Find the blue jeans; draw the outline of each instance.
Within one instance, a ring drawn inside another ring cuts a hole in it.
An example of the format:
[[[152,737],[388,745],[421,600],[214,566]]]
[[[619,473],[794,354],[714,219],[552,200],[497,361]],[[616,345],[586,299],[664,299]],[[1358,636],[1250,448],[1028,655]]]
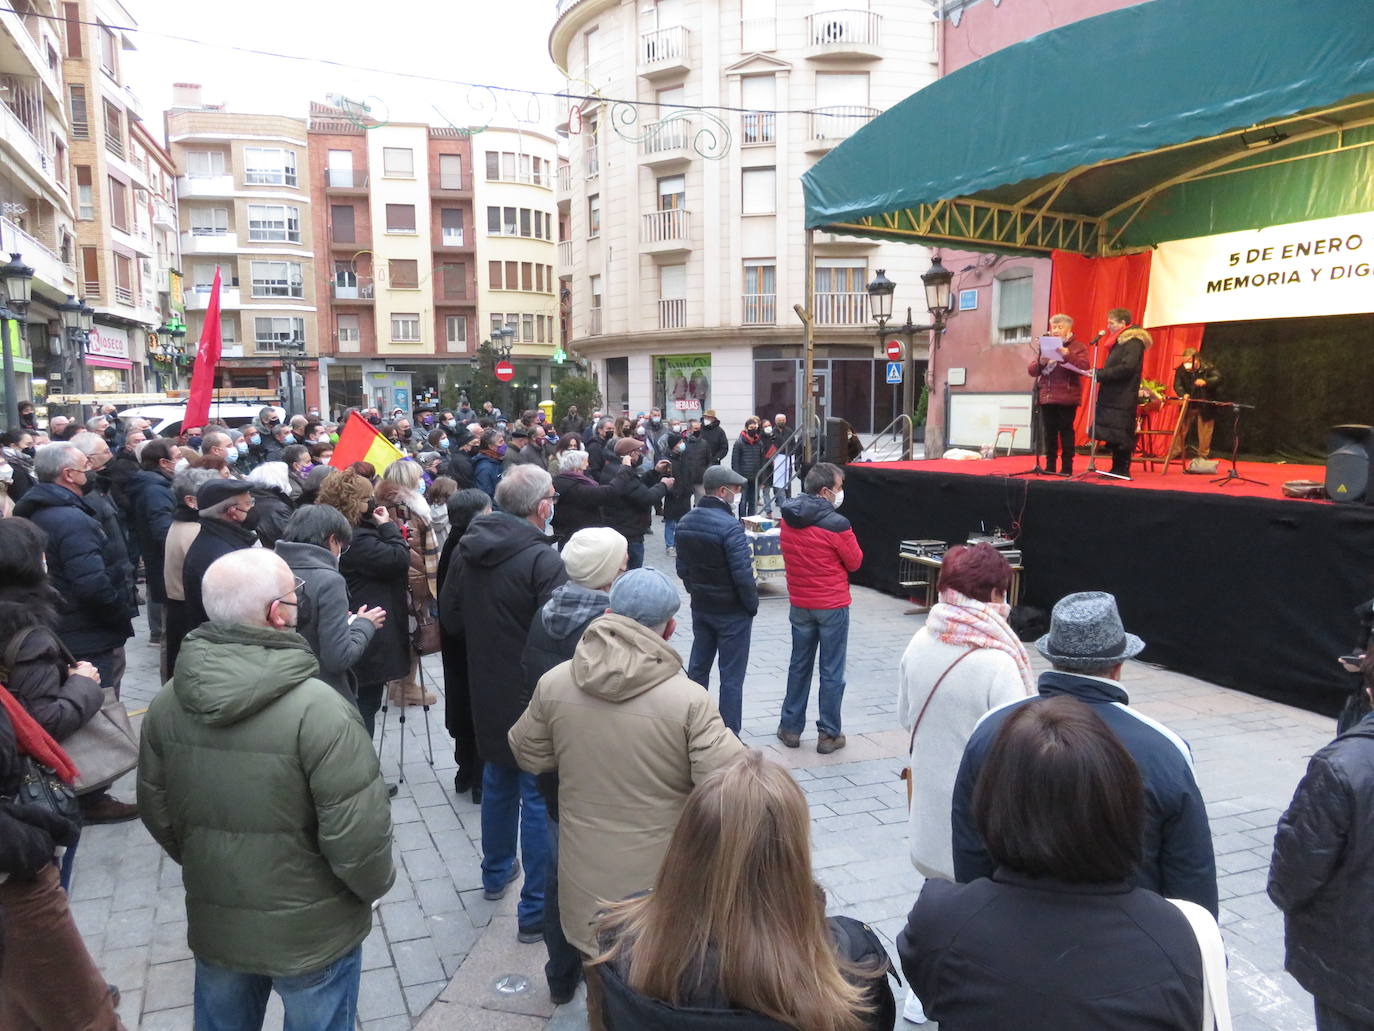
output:
[[[664,541],[666,549],[675,547],[675,538],[677,519],[664,519]]]
[[[634,569],[641,568],[644,563],[644,542],[642,536],[633,538],[627,540],[627,550],[628,556],[627,569]]]
[[[845,683],[844,676],[846,660],[849,607],[833,609],[808,609],[791,606],[789,617],[792,631],[792,650],[785,698],[780,719],[780,729],[800,734],[804,727],[814,663],[818,644],[820,652],[820,673],[818,730],[822,735],[837,736],[841,733],[841,712]]]
[[[357,1018],[357,1005],[361,968],[361,946],[357,946],[328,966],[308,973],[286,977],[241,973],[196,958],[194,996],[194,1025],[197,1031],[258,1031],[262,1028],[269,994],[274,989],[282,999],[285,1013],[283,1031],[354,1031]]]
[[[711,665],[718,657],[720,676],[719,711],[726,726],[738,735],[741,729],[742,711],[742,692],[751,643],[752,617],[743,612],[724,614],[700,611],[692,607],[693,642],[687,671],[689,678],[709,690]]]
[[[549,853],[546,805],[537,788],[535,775],[496,762],[486,762],[483,771],[483,794],[481,806],[482,858],[481,868],[484,889],[495,892],[508,883],[515,865],[518,833],[524,877],[517,913],[519,927],[539,927],[544,921],[545,874]]]

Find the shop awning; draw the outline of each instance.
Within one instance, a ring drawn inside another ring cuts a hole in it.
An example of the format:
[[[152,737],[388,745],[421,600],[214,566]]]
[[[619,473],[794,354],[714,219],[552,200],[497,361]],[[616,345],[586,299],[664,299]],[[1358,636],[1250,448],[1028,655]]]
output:
[[[862,128],[803,175],[807,227],[866,237],[1015,253],[1044,254],[1059,248],[1088,254],[1118,253],[1159,242],[1374,209],[1374,14],[1369,0],[1152,0],[1043,33],[991,54],[931,84]]]

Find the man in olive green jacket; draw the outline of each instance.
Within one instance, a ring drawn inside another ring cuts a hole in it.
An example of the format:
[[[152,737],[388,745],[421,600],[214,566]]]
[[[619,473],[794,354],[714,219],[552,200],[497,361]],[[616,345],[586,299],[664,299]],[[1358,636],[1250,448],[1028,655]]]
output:
[[[154,837],[183,868],[190,947],[196,958],[195,1027],[200,1031],[258,1031],[271,989],[283,998],[287,1026],[323,1031],[354,1031],[362,944],[371,927],[371,905],[388,891],[394,879],[390,806],[375,754],[356,708],[318,677],[318,664],[304,639],[294,632],[297,602],[294,577],[281,557],[262,549],[246,549],[213,562],[202,581],[208,621],[184,639],[175,678],[163,687],[143,720],[138,789],[141,818]]]

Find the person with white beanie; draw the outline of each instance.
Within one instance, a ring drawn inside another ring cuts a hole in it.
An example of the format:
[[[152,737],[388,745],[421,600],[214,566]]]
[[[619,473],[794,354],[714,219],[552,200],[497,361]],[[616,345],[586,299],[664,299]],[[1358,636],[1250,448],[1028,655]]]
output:
[[[628,541],[615,530],[602,527],[577,530],[568,540],[561,553],[569,580],[555,590],[534,618],[522,657],[527,697],[532,697],[539,681],[548,671],[572,658],[578,643],[590,623],[609,609],[611,584],[628,568]],[[556,771],[538,774],[537,783],[547,807],[550,855],[545,884],[545,913],[543,936],[549,958],[544,970],[552,1000],[561,1005],[572,998],[581,975],[582,955],[568,943],[561,926],[558,905],[558,775]]]

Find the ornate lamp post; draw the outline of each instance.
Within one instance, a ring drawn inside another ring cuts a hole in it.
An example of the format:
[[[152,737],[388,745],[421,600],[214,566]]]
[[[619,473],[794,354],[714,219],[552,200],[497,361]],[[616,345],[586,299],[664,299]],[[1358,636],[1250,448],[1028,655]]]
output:
[[[32,297],[32,283],[34,269],[23,264],[20,253],[11,253],[11,261],[0,268],[0,281],[3,285],[5,298],[0,311],[0,349],[3,353],[3,382],[5,397],[6,425],[12,427],[19,427],[17,387],[13,362],[13,347],[9,337],[8,319],[14,319],[22,325]]]

